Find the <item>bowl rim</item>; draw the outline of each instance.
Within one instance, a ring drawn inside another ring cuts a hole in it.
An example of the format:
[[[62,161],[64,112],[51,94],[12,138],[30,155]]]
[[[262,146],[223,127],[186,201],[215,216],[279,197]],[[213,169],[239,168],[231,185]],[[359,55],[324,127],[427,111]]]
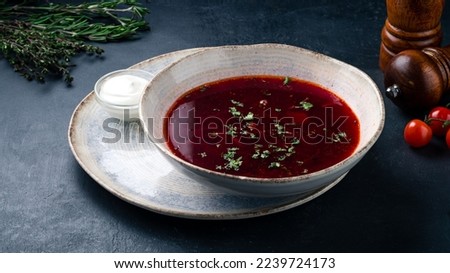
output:
[[[324,54],[300,47],[285,44],[273,43],[258,43],[260,44],[240,45],[227,45],[208,48],[203,51],[197,52],[182,58],[172,63],[156,74],[143,93],[139,102],[139,119],[143,128],[144,132],[150,140],[157,148],[161,152],[173,160],[182,165],[186,169],[192,172],[201,173],[206,173],[210,175],[218,176],[218,178],[234,180],[236,183],[243,182],[252,184],[271,185],[289,184],[289,185],[307,182],[317,177],[321,177],[338,170],[342,166],[347,165],[351,166],[359,161],[375,143],[377,141],[383,130],[385,122],[385,105],[380,91],[378,87],[371,77],[361,70],[354,66]],[[277,178],[268,178],[244,176],[220,172],[204,168],[186,161],[172,153],[167,146],[167,139],[162,142],[155,142],[144,119],[144,109],[143,105],[149,93],[149,88],[152,83],[159,81],[161,76],[178,64],[186,61],[186,59],[194,58],[198,55],[204,54],[209,51],[220,50],[228,50],[232,51],[241,49],[262,48],[266,47],[294,50],[302,54],[306,54],[329,62],[333,62],[337,64],[353,71],[365,79],[375,92],[376,99],[380,112],[381,117],[378,121],[378,126],[373,134],[365,145],[356,149],[351,155],[336,163],[326,168],[310,173],[293,176]]]

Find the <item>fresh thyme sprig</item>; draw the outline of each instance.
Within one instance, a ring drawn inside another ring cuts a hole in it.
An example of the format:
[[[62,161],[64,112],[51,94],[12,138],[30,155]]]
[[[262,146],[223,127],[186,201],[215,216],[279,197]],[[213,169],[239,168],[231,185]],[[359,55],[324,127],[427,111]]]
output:
[[[89,2],[76,5],[62,4],[33,5],[28,1],[18,4],[8,4],[8,1],[0,1],[0,51],[17,72],[21,73],[26,79],[44,82],[48,74],[54,74],[62,77],[69,85],[74,78],[70,75],[71,59],[76,54],[83,53],[100,55],[104,52],[100,47],[87,44],[86,41],[104,42],[121,40],[133,37],[139,31],[149,29],[144,17],[149,11],[134,0],[111,0],[113,1]]]
[[[87,44],[72,37],[64,37],[57,33],[37,31],[30,27],[28,23],[17,21],[13,21],[6,24],[0,24],[0,48],[5,58],[12,66],[14,70],[29,80],[35,80],[39,82],[44,82],[46,77],[50,74],[61,75],[69,85],[74,79],[70,74],[69,68],[73,66],[70,62],[70,58],[75,55],[82,52],[90,54],[95,54],[99,55],[104,52],[101,48]]]
[[[17,5],[10,7],[4,9],[4,13],[8,13],[7,17],[22,18],[34,28],[42,30],[59,32],[72,37],[77,37],[93,41],[98,41],[102,42],[107,41],[117,40],[130,37],[140,30],[148,29],[148,25],[143,19],[148,12],[146,8],[139,6],[137,2],[133,0],[117,0],[112,1],[89,3],[83,3],[78,5],[60,4],[55,4],[51,3],[46,6],[31,6]]]

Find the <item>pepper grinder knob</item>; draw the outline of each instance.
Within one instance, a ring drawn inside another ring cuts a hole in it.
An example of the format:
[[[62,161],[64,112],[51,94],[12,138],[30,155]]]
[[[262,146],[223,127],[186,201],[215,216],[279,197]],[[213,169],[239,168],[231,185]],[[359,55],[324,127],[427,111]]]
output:
[[[390,62],[386,65],[384,73],[384,81],[386,89],[386,96],[396,104],[403,108],[420,110],[432,107],[438,104],[445,92],[450,90],[450,45],[443,48],[425,48],[421,50],[405,50],[393,57]]]
[[[379,66],[383,72],[391,58],[402,51],[409,49],[422,49],[426,47],[439,47],[442,41],[441,18],[444,7],[445,0],[386,0],[387,16],[384,26],[381,32],[381,40],[379,60]]]

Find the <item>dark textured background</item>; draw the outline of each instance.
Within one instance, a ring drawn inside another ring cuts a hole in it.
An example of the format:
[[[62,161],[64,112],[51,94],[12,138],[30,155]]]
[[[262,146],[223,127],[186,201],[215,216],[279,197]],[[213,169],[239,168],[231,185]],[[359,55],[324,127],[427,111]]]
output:
[[[385,1],[350,0],[254,1],[231,0],[227,1],[171,1],[155,0],[144,4],[152,10],[148,17],[152,30],[132,41],[100,45],[106,50],[103,58],[81,57],[74,59],[78,66],[73,70],[74,86],[68,89],[62,81],[51,81],[43,85],[26,81],[13,72],[5,60],[0,57],[0,125],[0,252],[450,252],[450,181],[449,177],[450,153],[441,141],[435,139],[432,145],[420,150],[411,150],[402,140],[403,125],[412,117],[402,112],[386,99],[386,120],[385,129],[379,140],[366,156],[341,183],[321,197],[299,207],[277,214],[259,218],[235,221],[202,221],[178,219],[152,213],[126,203],[104,190],[81,169],[70,151],[67,139],[67,130],[71,114],[78,103],[91,91],[96,80],[105,73],[130,66],[138,62],[163,53],[186,48],[232,44],[248,44],[266,42],[284,43],[314,50],[352,64],[367,73],[383,89],[383,76],[378,67],[378,54],[381,30],[386,16]],[[450,44],[450,7],[446,7],[442,22],[444,30],[444,44]]]

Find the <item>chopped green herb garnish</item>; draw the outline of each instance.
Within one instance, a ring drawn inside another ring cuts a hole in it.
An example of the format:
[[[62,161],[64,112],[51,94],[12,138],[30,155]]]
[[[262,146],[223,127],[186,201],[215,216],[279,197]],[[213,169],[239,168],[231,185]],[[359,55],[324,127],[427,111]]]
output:
[[[275,148],[275,152],[282,152],[287,151],[285,148],[277,147]]]
[[[284,85],[288,85],[290,83],[291,79],[290,78],[286,76],[284,79],[283,84]]]
[[[270,168],[279,168],[281,165],[281,163],[277,162],[271,162],[269,166],[267,167]]]
[[[295,153],[295,147],[294,146],[290,146],[287,151],[289,152],[287,153],[293,154],[291,153]]]
[[[270,153],[270,151],[268,150],[264,150],[260,156],[260,157],[264,159],[269,157]]]
[[[198,156],[199,154],[202,158],[207,157],[207,156],[206,152],[201,152],[203,153],[198,153]]]
[[[299,101],[299,106],[296,106],[296,108],[300,108],[306,111],[309,111],[313,106],[313,104],[307,101],[308,99],[307,97],[306,99],[300,102]]]
[[[238,158],[235,159],[236,153],[239,149],[240,148],[228,148],[226,153],[223,156],[223,160],[224,158],[227,162],[223,167],[227,170],[231,170],[238,171],[243,162],[242,160],[242,156]],[[219,169],[223,168],[221,166],[218,166],[222,168]],[[216,169],[218,169],[217,167],[216,165]]]
[[[281,112],[283,110],[279,108],[277,108],[273,109],[277,112]]]
[[[244,106],[243,103],[233,100],[230,100],[232,104],[239,107],[243,107]]]
[[[250,121],[254,119],[254,114],[251,112],[249,112],[244,118],[243,116],[243,120],[248,121]]]
[[[237,150],[238,152],[239,148],[234,147],[232,148],[227,148],[227,153],[223,155],[223,158],[226,159],[233,158],[235,155]]]
[[[256,150],[255,151],[255,152],[252,156],[253,159],[258,159],[260,155],[260,150],[258,149]]]
[[[224,169],[238,171],[243,162],[242,160],[242,156],[236,159],[230,159],[226,165],[224,167],[226,168]]]
[[[300,140],[297,138],[293,138],[292,143],[291,141],[291,145],[296,145],[300,143]]]
[[[237,127],[235,126],[231,126],[225,125],[226,129],[227,127],[227,131],[226,133],[227,135],[231,135],[232,137],[236,137],[237,133]]]
[[[241,116],[241,112],[236,109],[236,107],[229,107],[229,111],[233,116],[237,117]]]
[[[275,123],[275,126],[277,130],[277,134],[280,135],[284,134],[285,133],[284,126],[280,124],[278,123],[279,122]]]
[[[332,133],[332,134],[331,138],[329,138],[332,142],[336,143],[345,142],[349,142],[349,139],[347,139],[347,134],[344,132],[340,132],[338,133]]]

